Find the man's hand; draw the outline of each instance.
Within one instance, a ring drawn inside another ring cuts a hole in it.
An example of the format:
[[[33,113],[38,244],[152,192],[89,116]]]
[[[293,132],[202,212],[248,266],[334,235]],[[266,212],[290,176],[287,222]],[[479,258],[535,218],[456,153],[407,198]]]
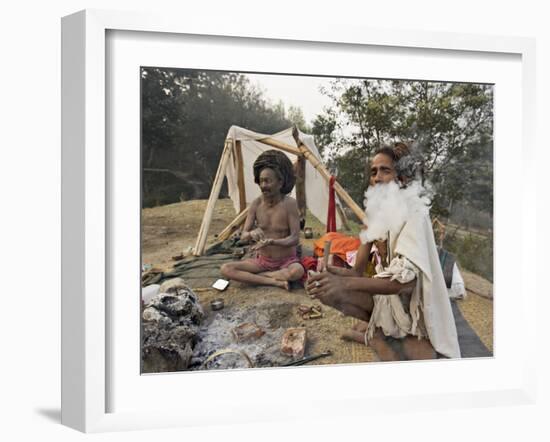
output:
[[[312,298],[321,300],[322,304],[333,305],[335,300],[340,297],[345,288],[344,287],[344,277],[335,274],[336,267],[329,266],[327,271],[310,276],[307,283],[306,289],[308,293]]]
[[[258,228],[255,229],[249,232],[250,234],[250,238],[255,242],[259,242],[265,240],[265,235],[262,229],[258,227]]]
[[[255,229],[250,231],[244,231],[241,236],[240,238],[242,242],[257,242],[262,240],[266,238],[262,229],[258,227],[258,228]]]
[[[266,246],[271,245],[272,245],[274,240],[272,239],[263,239],[259,241],[254,245],[251,248],[252,251],[256,251]]]

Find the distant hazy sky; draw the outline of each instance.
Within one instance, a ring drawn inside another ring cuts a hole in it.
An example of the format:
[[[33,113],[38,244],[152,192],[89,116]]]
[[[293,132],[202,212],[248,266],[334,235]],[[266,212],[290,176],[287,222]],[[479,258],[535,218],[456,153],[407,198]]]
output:
[[[301,107],[307,124],[311,124],[313,119],[322,112],[323,108],[330,105],[330,99],[324,95],[319,90],[320,86],[328,87],[330,82],[330,78],[322,77],[279,75],[253,74],[246,74],[249,78],[252,84],[259,86],[264,92],[265,97],[275,104],[279,101],[283,102],[287,111],[290,106]]]

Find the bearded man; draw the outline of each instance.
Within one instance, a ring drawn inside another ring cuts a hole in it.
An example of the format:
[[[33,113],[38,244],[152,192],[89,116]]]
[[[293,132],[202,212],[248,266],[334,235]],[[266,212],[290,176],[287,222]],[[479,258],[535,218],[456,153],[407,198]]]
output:
[[[295,184],[295,177],[292,164],[288,157],[280,151],[274,150],[269,150],[262,153],[253,164],[254,181],[260,186],[262,194],[251,203],[240,240],[254,243],[252,248],[257,254],[254,258],[225,264],[221,268],[222,275],[229,279],[251,284],[275,286],[289,290],[289,282],[301,279],[304,273],[304,269],[297,255],[296,247],[299,243],[300,224],[297,203],[292,197],[288,196]]]
[[[372,159],[369,184],[365,199],[367,228],[360,235],[362,242],[353,269],[341,269],[329,266],[326,271],[309,278],[307,288],[310,295],[320,301],[362,321],[358,327],[346,333],[343,337],[370,345],[382,360],[431,359],[441,356],[449,358],[460,358],[460,352],[454,319],[439,261],[429,215],[429,203],[425,190],[415,178],[415,162],[407,146],[401,142],[391,147],[387,146],[378,150]],[[368,277],[364,276],[372,251],[374,258],[374,269]]]

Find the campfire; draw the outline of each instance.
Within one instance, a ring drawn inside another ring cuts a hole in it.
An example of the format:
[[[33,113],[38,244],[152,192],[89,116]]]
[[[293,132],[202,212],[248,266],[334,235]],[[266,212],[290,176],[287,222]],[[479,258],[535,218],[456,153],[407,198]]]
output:
[[[307,349],[307,336],[305,328],[296,326],[298,322],[311,318],[321,317],[320,306],[296,305],[276,300],[246,307],[230,305],[214,310],[210,304],[201,305],[199,297],[180,278],[165,282],[157,294],[145,306],[142,314],[143,322],[143,340],[142,355],[144,372],[233,369],[288,366],[299,365]]]

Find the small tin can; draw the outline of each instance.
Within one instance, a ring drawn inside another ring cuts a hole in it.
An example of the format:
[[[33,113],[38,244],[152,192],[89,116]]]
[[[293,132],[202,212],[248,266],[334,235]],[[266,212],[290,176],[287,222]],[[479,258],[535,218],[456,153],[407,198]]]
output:
[[[220,310],[224,308],[224,303],[223,299],[219,298],[212,300],[210,304],[211,305],[211,309],[215,311]]]

